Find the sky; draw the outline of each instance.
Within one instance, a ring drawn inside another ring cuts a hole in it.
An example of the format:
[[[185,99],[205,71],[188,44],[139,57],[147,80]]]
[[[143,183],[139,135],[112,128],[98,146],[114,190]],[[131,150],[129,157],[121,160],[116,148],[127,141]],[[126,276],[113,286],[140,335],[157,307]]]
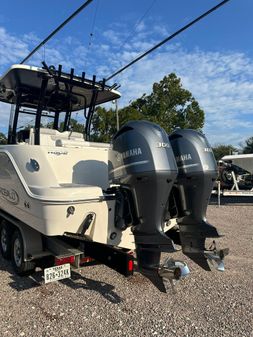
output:
[[[158,82],[169,73],[174,72],[181,78],[183,87],[191,91],[205,112],[205,122],[204,131],[210,143],[214,146],[218,144],[231,144],[237,147],[242,146],[245,140],[253,135],[253,63],[252,24],[253,0],[230,0],[227,4],[169,42],[112,80],[111,85],[115,82],[121,85],[120,90],[122,97],[119,102],[120,107],[127,105],[130,101],[150,93],[154,82]],[[96,74],[98,79],[106,77],[210,8],[220,2],[216,0],[136,0],[123,1],[109,0],[94,0],[91,4],[32,57],[27,63],[39,66],[44,59],[50,65],[63,64],[63,70],[68,72],[72,67],[78,75],[83,71],[90,76]],[[67,0],[10,0],[1,2],[0,13],[0,77],[4,74],[12,64],[17,64],[41,41],[84,2],[80,0],[71,1]],[[9,108],[7,104],[0,103],[0,131],[6,133],[9,115]]]

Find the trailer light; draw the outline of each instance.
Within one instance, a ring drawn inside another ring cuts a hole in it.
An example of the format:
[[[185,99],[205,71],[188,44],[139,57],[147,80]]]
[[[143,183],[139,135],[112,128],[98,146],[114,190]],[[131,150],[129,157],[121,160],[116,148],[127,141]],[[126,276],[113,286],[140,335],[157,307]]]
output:
[[[80,264],[83,264],[92,262],[96,261],[92,258],[90,257],[84,257],[80,259]]]
[[[133,271],[134,265],[133,260],[129,260],[128,263],[128,271],[131,272]]]
[[[75,256],[67,256],[69,257],[55,258],[55,265],[62,265],[68,263],[73,264],[75,261]]]

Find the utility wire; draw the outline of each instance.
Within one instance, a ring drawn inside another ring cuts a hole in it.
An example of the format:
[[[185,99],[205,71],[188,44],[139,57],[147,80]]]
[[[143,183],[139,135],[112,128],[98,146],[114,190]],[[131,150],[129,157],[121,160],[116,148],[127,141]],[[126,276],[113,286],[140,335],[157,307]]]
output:
[[[87,50],[87,54],[86,55],[90,52],[94,38],[94,31],[96,20],[100,0],[97,0],[97,4],[96,5],[94,14],[91,26],[91,29],[89,34],[89,38]],[[88,56],[86,56],[84,64],[84,68],[86,68],[87,62],[87,58]]]
[[[45,43],[43,46],[43,61],[46,62],[46,52]]]
[[[29,53],[29,55],[24,58],[20,63],[21,64],[25,63],[32,55],[46,43],[59,31],[69,22],[77,15],[94,0],[88,0],[82,5],[72,14],[62,23],[51,33],[37,46]]]
[[[92,45],[92,41],[94,36],[94,31],[96,20],[98,9],[100,0],[97,0],[97,4],[96,6],[94,15],[92,23],[90,35],[88,48]]]
[[[213,12],[222,6],[226,4],[226,3],[231,0],[224,0],[217,5],[207,11],[189,23],[175,32],[147,51],[131,61],[131,62],[126,65],[118,70],[114,73],[106,78],[105,81],[108,81],[117,75],[143,58],[164,44],[171,40],[178,35],[199,21]]]
[[[126,38],[122,43],[119,48],[120,50],[126,43],[126,42],[130,40],[135,32],[137,28],[144,19],[146,16],[150,11],[154,5],[157,0],[153,0],[152,2],[141,17],[137,20],[133,28],[129,34]]]

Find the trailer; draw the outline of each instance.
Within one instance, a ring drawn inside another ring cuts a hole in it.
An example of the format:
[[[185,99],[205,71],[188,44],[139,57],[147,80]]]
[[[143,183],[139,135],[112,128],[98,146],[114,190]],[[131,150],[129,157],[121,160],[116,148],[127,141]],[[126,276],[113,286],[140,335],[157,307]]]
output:
[[[235,155],[227,155],[222,158],[218,163],[219,167],[219,188],[215,189],[213,194],[217,194],[227,196],[234,196],[253,197],[253,154],[237,154]]]
[[[0,147],[0,249],[3,257],[10,260],[15,272],[20,275],[32,274],[37,266],[44,268],[44,278],[46,283],[71,276],[71,269],[80,267],[93,258],[127,277],[138,271],[150,279],[159,290],[166,291],[164,280],[174,281],[190,273],[186,262],[174,260],[171,255],[180,247],[184,253],[205,270],[210,270],[209,260],[215,262],[219,270],[224,270],[224,256],[228,253],[228,249],[217,249],[215,244],[211,249],[205,249],[206,238],[220,238],[217,229],[206,221],[205,215],[208,202],[217,173],[217,168],[212,151],[204,135],[197,131],[176,129],[169,137],[159,125],[145,121],[130,121],[117,132],[110,144],[91,142],[91,125],[96,106],[119,98],[120,94],[114,87],[106,85],[104,80],[87,79],[84,72],[81,76],[74,75],[74,68],[68,73],[62,71],[62,67],[49,67],[44,63],[42,68],[25,65],[14,65],[0,78],[0,101],[11,104],[11,110],[7,144]],[[72,114],[81,110],[85,120],[84,134],[72,130]],[[161,252],[169,254],[165,262],[160,264]],[[52,121],[45,125],[44,119]]]

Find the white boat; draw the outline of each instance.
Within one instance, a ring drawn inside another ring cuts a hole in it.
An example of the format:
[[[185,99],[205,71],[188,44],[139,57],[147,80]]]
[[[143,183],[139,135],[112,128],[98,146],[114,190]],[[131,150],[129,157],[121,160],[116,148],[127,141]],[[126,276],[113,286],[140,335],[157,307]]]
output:
[[[174,253],[176,243],[182,246],[183,252],[205,269],[210,270],[207,261],[210,257],[221,264],[225,253],[214,248],[211,255],[205,249],[205,238],[219,236],[215,228],[206,222],[205,213],[216,172],[214,157],[204,136],[194,130],[176,131],[169,137],[158,125],[144,121],[129,122],[118,131],[110,144],[91,142],[89,138],[93,115],[96,105],[118,99],[121,94],[112,87],[105,85],[105,81],[87,80],[84,73],[76,77],[73,70],[69,73],[63,73],[61,68],[41,68],[24,65],[14,65],[0,79],[0,101],[12,104],[8,135],[8,144],[0,146],[0,250],[5,258],[11,258],[14,269],[19,274],[30,272],[42,261],[49,263],[54,256],[58,265],[67,262],[78,268],[82,259],[89,256],[98,260],[127,276],[133,273],[133,256],[128,254],[128,250],[136,250],[139,270],[150,279],[160,290],[165,291],[163,278],[179,278],[189,272],[186,264],[173,260],[160,266],[160,256],[162,251]],[[71,131],[71,115],[77,111],[83,111],[86,120],[85,135]],[[65,272],[54,269],[45,273],[45,280],[58,279]],[[24,127],[22,117],[34,119]],[[43,117],[52,120],[46,126],[42,126]],[[190,181],[194,175],[195,179],[193,186]],[[201,203],[198,196],[203,195]],[[173,190],[178,191],[173,197]]]
[[[17,218],[41,233],[48,236],[62,235],[66,232],[77,233],[88,214],[92,212],[96,214],[93,224],[89,228],[86,234],[96,241],[109,244],[115,244],[108,236],[109,226],[113,224],[113,202],[104,200],[103,189],[109,188],[108,175],[108,152],[111,145],[88,142],[84,140],[81,133],[66,131],[69,126],[64,126],[65,131],[60,132],[56,129],[39,128],[39,133],[36,134],[36,127],[17,131],[18,127],[18,119],[24,114],[31,116],[37,103],[30,101],[29,93],[22,94],[21,102],[17,102],[17,97],[13,95],[14,88],[19,87],[25,89],[28,85],[30,90],[39,90],[46,71],[38,68],[20,65],[12,67],[1,79],[1,87],[11,88],[2,93],[1,100],[15,104],[15,110],[10,118],[13,122],[11,129],[10,144],[0,146],[0,163],[1,209]],[[80,110],[84,105],[83,98],[85,94],[87,107],[91,98],[89,94],[90,90],[86,93],[84,88],[74,87],[72,93],[77,100],[71,111]],[[97,103],[105,102],[120,97],[119,93],[114,90],[105,90],[97,97]],[[127,241],[122,245],[133,249],[133,240],[128,233],[121,239]],[[49,102],[50,113],[54,112],[57,119],[59,114],[68,112],[55,112],[51,107]],[[53,89],[54,81],[49,79],[48,91]],[[92,83],[83,82],[86,85],[92,87]],[[70,206],[74,209],[73,214],[69,211]]]
[[[226,162],[229,162],[240,167],[241,168],[250,173],[253,174],[253,154],[238,154],[236,155],[227,155],[222,157],[222,160]]]

